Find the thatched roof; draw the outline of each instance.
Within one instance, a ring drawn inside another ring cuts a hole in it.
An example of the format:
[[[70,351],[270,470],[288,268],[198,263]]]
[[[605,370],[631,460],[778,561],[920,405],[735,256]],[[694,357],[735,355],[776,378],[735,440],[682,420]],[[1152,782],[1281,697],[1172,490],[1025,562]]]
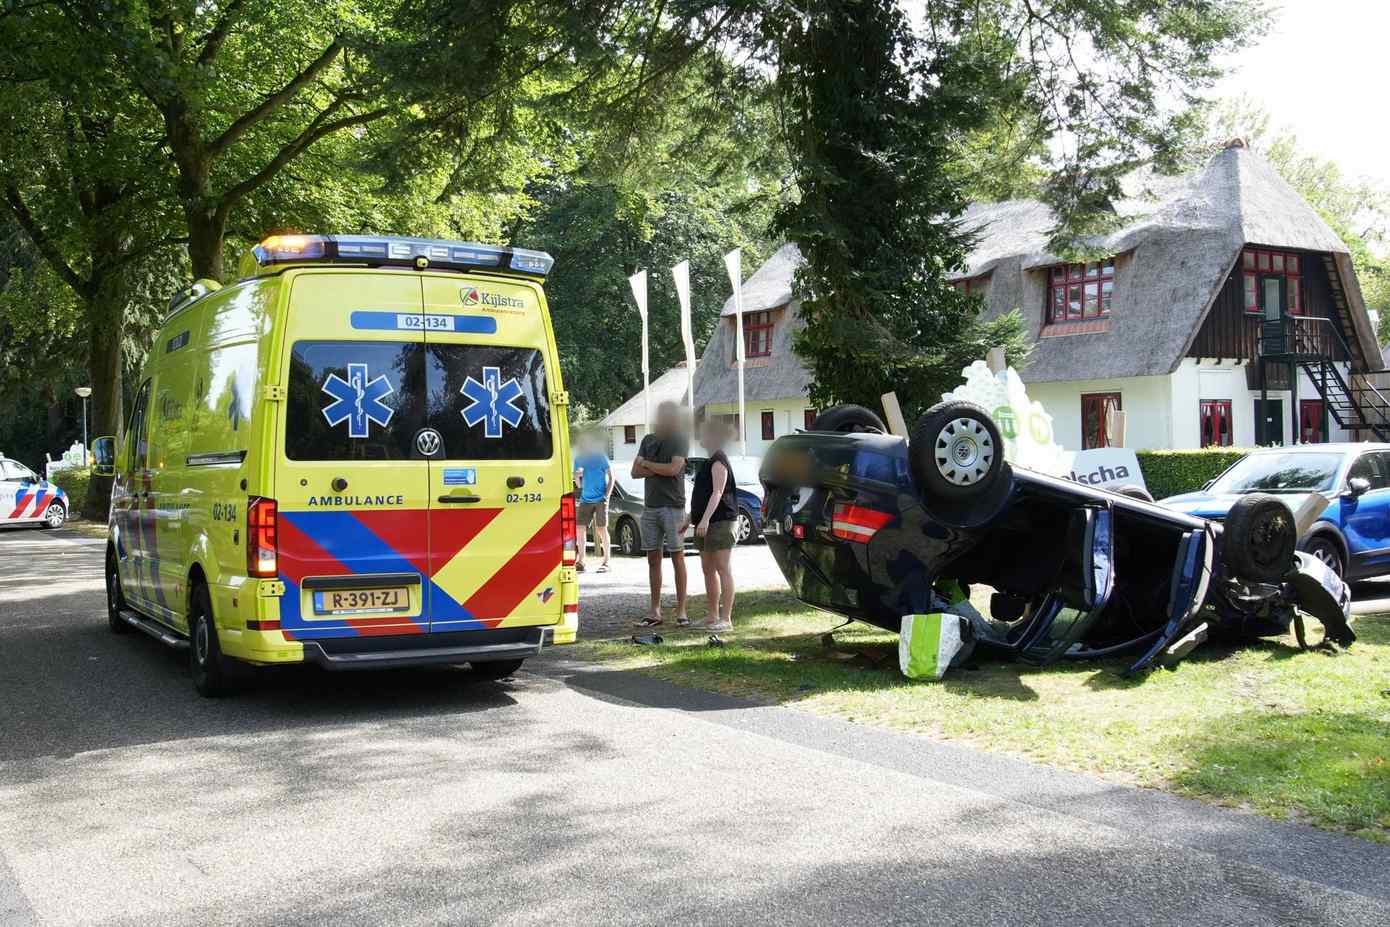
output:
[[[1107,331],[1082,336],[1040,339],[1023,373],[1025,380],[1036,382],[1168,374],[1177,367],[1246,243],[1334,254],[1356,330],[1369,359],[1379,354],[1350,264],[1347,246],[1263,158],[1243,146],[1232,145],[1215,156],[1205,168],[1177,178],[1137,172],[1125,180],[1126,198],[1116,205],[1122,227],[1087,243],[1097,252],[1119,256],[1113,308]],[[1020,307],[1035,339],[1041,329],[1045,282],[1038,270],[1063,260],[1047,247],[1055,219],[1047,206],[1034,200],[974,205],[967,210],[962,224],[980,237],[960,277],[988,276],[987,311],[994,315]]]
[[[669,401],[685,404],[687,393],[686,363],[681,362],[650,383],[650,406],[653,413],[660,402]],[[641,390],[606,416],[601,423],[603,427],[612,427],[633,425],[644,426],[648,424],[645,419],[646,409]]]
[[[1246,244],[1332,254],[1358,342],[1370,366],[1377,366],[1380,352],[1351,263],[1348,248],[1316,212],[1262,157],[1236,142],[1213,157],[1204,168],[1176,177],[1141,170],[1124,179],[1125,197],[1115,205],[1121,227],[1086,243],[1097,252],[1118,257],[1114,301],[1106,332],[1039,340],[1047,281],[1042,269],[1064,260],[1047,247],[1056,219],[1046,204],[1032,199],[972,205],[961,222],[979,238],[958,278],[988,276],[987,316],[1020,308],[1037,344],[1023,375],[1030,383],[1170,374],[1178,366]],[[787,306],[775,329],[772,355],[767,365],[745,369],[745,388],[749,401],[804,397],[811,379],[791,350],[791,337],[801,326],[790,291],[800,256],[794,244],[781,248],[744,283],[744,312]],[[737,373],[731,363],[734,348],[732,324],[717,326],[696,373],[696,406],[736,401]],[[725,316],[733,314],[732,296],[722,309]]]

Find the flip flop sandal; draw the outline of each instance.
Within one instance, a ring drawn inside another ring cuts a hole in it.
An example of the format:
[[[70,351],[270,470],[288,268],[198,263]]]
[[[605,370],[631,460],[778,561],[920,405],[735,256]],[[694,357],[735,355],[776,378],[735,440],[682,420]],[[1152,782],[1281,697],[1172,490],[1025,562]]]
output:
[[[677,627],[685,628],[689,628],[693,626],[693,622],[687,617],[683,617],[676,620]]]
[[[607,564],[603,564],[598,567],[596,571],[598,573],[605,573],[609,572],[610,568]]]
[[[581,573],[586,572],[586,567],[582,564],[576,564],[576,572]]]
[[[663,625],[664,623],[663,619],[648,617],[646,617],[636,622],[636,627],[647,628],[654,628]]]

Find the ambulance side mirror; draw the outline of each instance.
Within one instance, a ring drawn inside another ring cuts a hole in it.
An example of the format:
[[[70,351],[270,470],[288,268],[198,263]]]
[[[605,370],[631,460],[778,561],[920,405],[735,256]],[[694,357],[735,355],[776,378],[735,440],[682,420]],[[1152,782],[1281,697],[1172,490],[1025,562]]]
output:
[[[95,439],[92,445],[92,452],[94,463],[92,471],[95,476],[109,477],[115,475],[115,436],[103,436]]]

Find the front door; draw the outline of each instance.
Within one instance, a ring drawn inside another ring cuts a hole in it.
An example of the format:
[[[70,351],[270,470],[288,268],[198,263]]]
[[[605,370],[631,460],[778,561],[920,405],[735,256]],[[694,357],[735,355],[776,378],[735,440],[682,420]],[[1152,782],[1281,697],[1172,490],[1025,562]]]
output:
[[[292,280],[280,382],[288,388],[279,418],[280,449],[275,469],[279,577],[286,585],[281,601],[282,631],[292,639],[420,633],[427,630],[429,501],[428,459],[420,450],[425,423],[425,353],[418,273],[307,272]]]
[[[1300,443],[1325,443],[1327,439],[1327,419],[1325,406],[1322,400],[1300,400]]]
[[[1257,428],[1257,443],[1263,446],[1282,446],[1284,442],[1284,421],[1282,407],[1282,399],[1273,399],[1261,400],[1257,398],[1254,402]]]
[[[431,631],[558,623],[562,617],[559,574],[562,563],[561,497],[571,490],[551,428],[551,384],[560,382],[548,359],[553,354],[536,290],[522,284],[449,275],[423,275],[428,403],[425,422],[441,439],[430,459],[428,492],[432,508],[430,522]]]

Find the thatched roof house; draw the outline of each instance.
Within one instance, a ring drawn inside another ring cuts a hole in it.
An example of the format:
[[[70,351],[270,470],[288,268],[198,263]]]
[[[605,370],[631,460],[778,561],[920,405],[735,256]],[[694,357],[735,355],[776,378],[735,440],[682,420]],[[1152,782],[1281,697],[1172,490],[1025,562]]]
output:
[[[1100,424],[1108,407],[1129,411],[1129,446],[1188,447],[1373,437],[1379,427],[1390,437],[1390,403],[1365,389],[1364,373],[1384,366],[1346,245],[1262,157],[1235,141],[1196,171],[1175,177],[1138,172],[1126,179],[1116,230],[1086,243],[1097,261],[1069,263],[1047,247],[1056,218],[1044,203],[1028,200],[974,205],[961,221],[978,239],[955,283],[983,300],[988,315],[1020,309],[1037,345],[1021,374],[1052,415],[1059,440],[1070,449],[1097,446],[1106,440]],[[773,424],[800,427],[794,409],[804,407],[809,376],[789,347],[800,323],[790,289],[800,255],[787,244],[745,283],[745,338],[751,340],[745,380],[750,420],[762,409],[788,413]],[[737,399],[732,299],[702,358],[695,385],[696,405],[725,413]]]
[[[630,459],[635,456],[637,446],[649,428],[646,419],[647,406],[640,391],[609,413],[600,423],[608,432],[614,459]],[[650,407],[654,415],[658,403],[669,401],[686,404],[688,396],[688,380],[683,360],[650,383]]]

